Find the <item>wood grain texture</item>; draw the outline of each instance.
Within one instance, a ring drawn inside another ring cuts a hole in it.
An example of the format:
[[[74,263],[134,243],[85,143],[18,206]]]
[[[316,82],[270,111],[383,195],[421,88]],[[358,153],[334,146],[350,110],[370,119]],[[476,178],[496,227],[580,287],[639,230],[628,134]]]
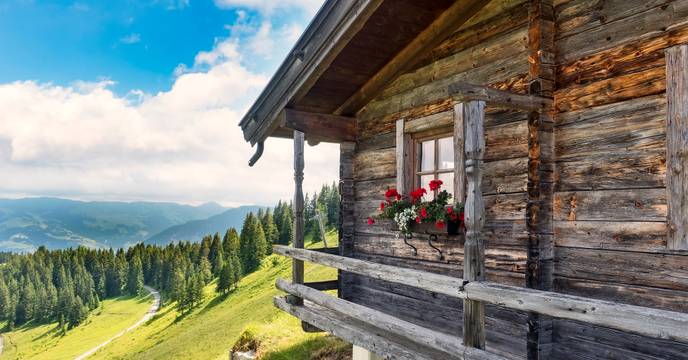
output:
[[[473,359],[504,359],[500,356],[495,356],[480,350],[464,347],[459,341],[458,337],[453,337],[443,333],[425,328],[398,318],[345,300],[341,300],[316,290],[297,284],[293,284],[282,279],[277,279],[276,286],[280,290],[305,299],[324,307],[341,313],[381,329],[387,332],[395,334],[406,339],[411,343],[420,344],[429,348],[433,348],[451,354],[463,354],[464,358]]]
[[[485,279],[485,250],[483,228],[485,221],[485,204],[482,197],[482,177],[481,166],[485,151],[484,126],[484,115],[485,101],[472,101],[465,103],[460,103],[456,105],[465,125],[465,170],[467,182],[465,213],[466,239],[464,246],[464,279],[468,281],[480,281]],[[464,304],[463,321],[463,329],[464,345],[481,349],[485,349],[485,305],[480,302],[466,300]]]
[[[294,209],[294,231],[293,248],[304,248],[304,219],[303,215],[304,209],[303,181],[304,175],[304,143],[305,137],[303,132],[298,131],[294,131],[293,135],[294,157],[294,174],[295,188],[293,205]],[[292,281],[301,284],[304,282],[304,265],[303,261],[294,259],[292,262]],[[297,305],[303,304],[303,299],[297,298],[290,298],[291,303]]]
[[[411,191],[413,187],[414,178],[413,163],[413,148],[414,144],[410,135],[405,130],[405,119],[398,119],[396,125],[396,179],[397,177],[396,188],[400,194],[405,194]]]
[[[667,243],[670,250],[688,250],[688,44],[667,49],[667,60],[666,70],[667,78],[667,100],[668,104],[666,128],[667,135],[667,192],[668,214],[668,238]]]
[[[388,62],[335,111],[336,114],[354,114],[374,97],[378,95],[382,88],[404,71],[413,66],[421,54],[433,48],[449,36],[454,30],[462,25],[487,4],[490,0],[460,0],[453,4]]]

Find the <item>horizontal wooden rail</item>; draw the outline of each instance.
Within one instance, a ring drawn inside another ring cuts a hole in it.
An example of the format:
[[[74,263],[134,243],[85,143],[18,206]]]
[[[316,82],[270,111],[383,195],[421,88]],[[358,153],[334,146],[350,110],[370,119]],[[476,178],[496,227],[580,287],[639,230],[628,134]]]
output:
[[[277,245],[273,247],[273,252],[299,260],[307,261],[374,278],[391,282],[404,284],[424,289],[433,292],[445,294],[456,297],[460,295],[459,289],[462,284],[462,279],[457,279],[452,277],[376,263],[335,255],[323,253],[302,249],[298,249],[281,245]]]
[[[531,95],[517,94],[484,86],[476,85],[463,82],[459,82],[449,85],[449,94],[456,102],[483,101],[490,105],[494,105],[529,111],[543,111],[549,109],[552,105],[552,99]]]
[[[464,284],[462,279],[415,270],[386,265],[350,258],[275,245],[274,252],[297,259],[316,263],[378,279],[410,286],[463,299],[480,301],[517,310],[530,311],[554,317],[578,321],[634,333],[654,338],[688,342],[688,314],[683,313],[618,303],[558,293],[542,291],[488,282],[472,282]]]
[[[373,309],[331,296],[303,285],[295,284],[279,278],[276,282],[277,288],[290,294],[303,298],[321,306],[331,309],[353,318],[358,319],[386,331],[403,337],[412,342],[441,350],[450,354],[463,354],[465,359],[485,359],[496,360],[505,358],[478,349],[465,347],[460,343],[459,338],[419,326]]]
[[[274,297],[273,302],[276,307],[306,322],[324,330],[346,341],[370,350],[377,354],[388,355],[387,358],[403,360],[430,360],[447,357],[441,355],[435,356],[422,354],[416,349],[410,347],[406,344],[381,334],[379,330],[363,322],[357,321],[333,310],[315,305],[294,305],[289,303],[281,297]]]

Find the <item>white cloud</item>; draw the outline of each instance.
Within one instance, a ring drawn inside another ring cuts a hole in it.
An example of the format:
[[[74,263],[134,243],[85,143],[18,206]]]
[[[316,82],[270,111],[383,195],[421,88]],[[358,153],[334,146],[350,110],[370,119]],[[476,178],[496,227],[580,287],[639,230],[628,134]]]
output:
[[[245,142],[238,124],[240,118],[267,81],[268,75],[250,72],[244,65],[237,40],[232,38],[217,42],[212,50],[199,53],[192,68],[179,71],[171,90],[155,94],[145,94],[137,89],[124,96],[118,96],[110,90],[114,81],[77,82],[64,86],[28,81],[0,84],[0,170],[0,197],[38,195],[93,199],[175,201],[193,203],[216,201],[229,205],[246,204],[271,204],[280,199],[291,199],[293,189],[292,144],[287,140],[268,140],[264,155],[254,168],[249,168],[247,163],[254,150]],[[322,144],[306,150],[305,186],[307,191],[314,192],[322,183],[336,180],[338,170],[338,151],[336,146]]]
[[[241,7],[258,10],[265,13],[272,13],[275,9],[294,8],[298,8],[306,11],[310,14],[314,14],[319,9],[323,2],[322,0],[283,0],[279,1],[273,0],[214,0],[216,5],[221,8],[228,8]]]
[[[135,44],[141,41],[141,37],[139,33],[132,33],[128,35],[121,38],[120,37],[120,42],[124,44],[130,45],[131,44]]]

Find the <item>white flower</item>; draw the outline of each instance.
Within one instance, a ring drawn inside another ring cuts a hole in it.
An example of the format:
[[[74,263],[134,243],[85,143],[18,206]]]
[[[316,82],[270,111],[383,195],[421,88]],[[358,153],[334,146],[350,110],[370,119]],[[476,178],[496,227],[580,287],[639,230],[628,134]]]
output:
[[[417,216],[416,213],[416,206],[414,205],[394,215],[394,219],[398,226],[401,233],[408,234],[410,233],[410,227],[411,221],[414,221]]]

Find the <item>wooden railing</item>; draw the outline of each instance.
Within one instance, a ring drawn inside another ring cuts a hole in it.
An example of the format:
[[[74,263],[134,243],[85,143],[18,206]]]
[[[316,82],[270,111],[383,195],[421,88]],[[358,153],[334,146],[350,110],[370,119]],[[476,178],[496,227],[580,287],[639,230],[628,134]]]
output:
[[[411,269],[403,268],[350,258],[283,246],[274,246],[274,252],[291,258],[315,263],[386,281],[415,287],[432,292],[443,294],[457,298],[473,300],[522,311],[530,311],[559,318],[584,322],[659,339],[688,342],[688,314],[684,313],[631,305],[551,292],[542,291],[484,281],[468,282],[458,278]]]

